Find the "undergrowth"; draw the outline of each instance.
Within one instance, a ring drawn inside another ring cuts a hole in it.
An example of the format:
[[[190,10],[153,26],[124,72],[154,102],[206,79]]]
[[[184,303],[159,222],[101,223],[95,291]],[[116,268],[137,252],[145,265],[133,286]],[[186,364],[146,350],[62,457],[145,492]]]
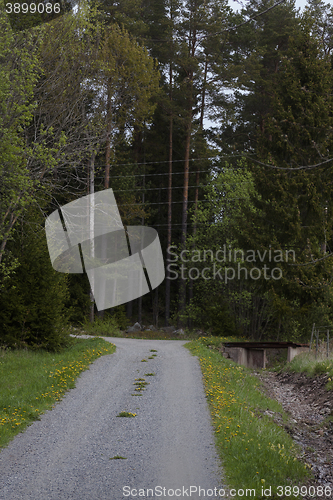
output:
[[[122,333],[118,325],[116,318],[110,316],[106,316],[108,317],[102,318],[96,317],[93,323],[86,321],[81,327],[84,333],[90,335],[98,335],[116,337],[121,337]]]

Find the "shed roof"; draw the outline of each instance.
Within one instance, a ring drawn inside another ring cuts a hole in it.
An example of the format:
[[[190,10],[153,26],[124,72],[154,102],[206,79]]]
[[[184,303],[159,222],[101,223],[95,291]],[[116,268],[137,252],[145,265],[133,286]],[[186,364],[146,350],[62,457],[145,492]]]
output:
[[[263,349],[272,348],[283,348],[294,347],[292,348],[301,347],[309,347],[309,344],[305,344],[292,342],[279,342],[275,341],[257,342],[239,342],[221,342],[226,347],[232,347],[255,348]]]

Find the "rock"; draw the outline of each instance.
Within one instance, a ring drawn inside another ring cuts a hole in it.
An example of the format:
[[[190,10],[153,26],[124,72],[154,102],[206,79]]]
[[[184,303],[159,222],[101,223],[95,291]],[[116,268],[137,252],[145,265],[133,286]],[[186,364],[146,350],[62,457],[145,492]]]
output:
[[[157,331],[157,328],[153,325],[149,325],[148,329],[152,331]]]
[[[286,425],[281,416],[268,409],[263,414],[272,413],[272,417],[277,424],[285,428],[294,440],[301,448],[299,458],[311,466],[313,477],[308,484],[308,490],[310,485],[314,487],[322,486],[324,484],[332,490],[333,486],[333,471],[331,465],[333,461],[333,449],[332,445],[333,423],[327,420],[327,414],[333,405],[333,392],[326,389],[327,378],[325,374],[311,377],[304,373],[288,373],[282,372],[278,373],[266,371],[257,375],[265,387],[264,392],[278,401],[289,416],[289,420]],[[306,495],[306,499],[311,498]]]
[[[141,326],[137,321],[134,325],[127,328],[126,332],[129,333],[141,331]]]
[[[178,329],[180,330],[177,330],[173,333],[180,335],[185,335],[185,333],[183,329]]]
[[[174,333],[176,331],[174,326],[166,326],[168,327],[163,327],[161,330],[166,333]]]
[[[135,332],[138,330],[134,329],[134,327],[130,326],[126,329],[126,333],[130,333]]]

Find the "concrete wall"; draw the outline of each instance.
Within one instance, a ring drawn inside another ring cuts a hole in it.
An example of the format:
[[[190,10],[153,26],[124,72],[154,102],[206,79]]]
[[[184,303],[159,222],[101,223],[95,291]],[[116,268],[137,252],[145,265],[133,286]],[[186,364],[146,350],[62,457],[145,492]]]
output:
[[[302,352],[309,352],[309,347],[288,347],[288,349],[287,362],[291,362],[294,357]]]
[[[246,366],[250,368],[265,368],[266,366],[266,350],[264,349],[257,349],[249,348],[251,349],[247,349],[247,364]]]
[[[222,346],[219,351],[222,352],[224,357],[232,359],[234,362],[250,368],[266,368],[267,360],[266,349],[253,348],[235,347],[226,347]],[[287,362],[289,362],[298,354],[302,352],[306,352],[310,349],[307,347],[288,347],[287,356]]]
[[[225,357],[228,357],[237,363],[250,368],[265,368],[267,360],[266,359],[266,349],[248,349],[241,347],[225,347],[223,353]]]
[[[247,366],[247,351],[245,348],[231,347],[229,348],[224,348],[224,353],[235,362],[242,365]]]

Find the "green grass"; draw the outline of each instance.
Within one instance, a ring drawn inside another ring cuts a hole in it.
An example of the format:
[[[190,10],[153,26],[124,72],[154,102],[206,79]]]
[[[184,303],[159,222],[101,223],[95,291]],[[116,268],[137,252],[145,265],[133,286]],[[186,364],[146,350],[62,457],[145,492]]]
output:
[[[117,416],[117,417],[130,418],[134,418],[136,415],[136,413],[129,412],[125,411],[120,412]]]
[[[134,389],[137,391],[141,391],[145,390],[145,386],[150,384],[143,379],[139,378],[141,379],[135,379],[136,381],[132,384],[138,386]]]
[[[216,443],[224,468],[226,479],[230,487],[256,490],[256,498],[265,498],[261,494],[262,487],[272,486],[272,498],[283,498],[273,495],[279,485],[297,485],[305,483],[310,474],[308,466],[297,459],[298,450],[287,432],[273,421],[272,417],[264,414],[266,410],[278,413],[286,420],[287,416],[279,403],[266,397],[260,390],[260,381],[252,375],[250,370],[225,358],[219,353],[207,347],[217,341],[210,338],[203,338],[185,345],[195,355],[199,357],[213,424],[215,431]],[[230,340],[220,338],[218,342]],[[236,499],[244,497],[235,496]]]
[[[333,390],[333,361],[332,354],[328,359],[325,355],[321,355],[316,358],[314,353],[306,353],[306,352],[298,355],[289,363],[284,367],[284,371],[290,371],[298,373],[305,373],[312,377],[318,375],[327,374],[328,378],[328,382],[326,386],[328,390]]]
[[[0,350],[0,447],[4,447],[17,434],[22,431],[48,409],[51,409],[55,402],[60,400],[66,391],[74,387],[77,376],[83,371],[88,368],[89,364],[102,355],[115,352],[115,346],[101,339],[93,338],[88,340],[78,339],[73,339],[72,345],[55,354],[41,350],[36,351],[24,350]]]
[[[93,323],[87,321],[82,325],[80,333],[91,335],[96,335],[116,337],[123,337],[122,333],[115,318],[108,316],[102,319],[98,317],[96,317]]]

